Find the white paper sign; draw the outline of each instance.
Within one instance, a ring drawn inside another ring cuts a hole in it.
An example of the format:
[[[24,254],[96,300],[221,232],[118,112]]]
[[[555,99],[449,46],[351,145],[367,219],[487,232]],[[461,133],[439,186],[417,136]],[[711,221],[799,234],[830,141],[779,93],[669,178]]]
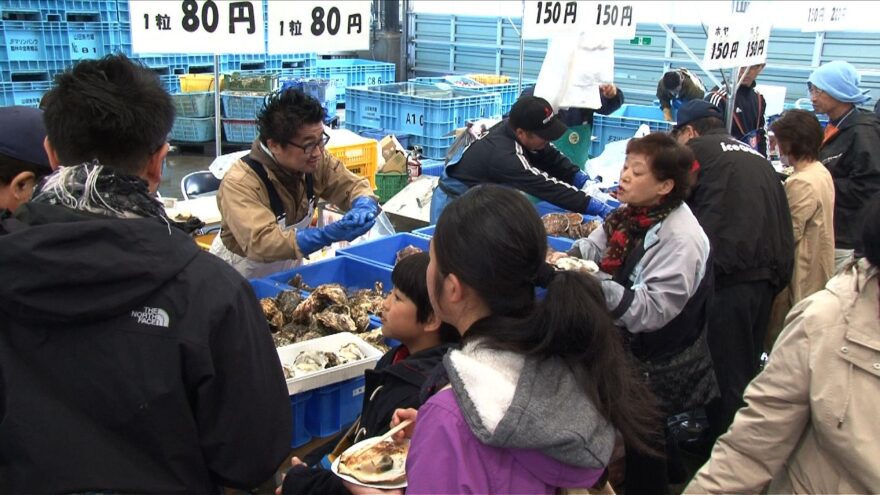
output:
[[[744,23],[740,17],[737,21],[726,23],[717,23],[705,26],[708,34],[703,61],[703,69],[717,69],[748,66],[765,63],[767,56],[770,32],[770,24],[766,21],[756,20]]]
[[[636,22],[635,18],[636,2],[629,1],[536,1],[526,0],[522,33],[524,39],[544,39],[559,35],[576,35],[583,32],[594,33],[598,32],[605,36],[621,39],[630,39],[635,36]]]
[[[801,2],[798,10],[800,15],[802,15],[804,20],[802,31],[806,32],[829,31],[840,31],[848,29],[855,26],[856,13],[857,9],[852,5],[848,5],[852,2],[814,1],[809,2]]]
[[[265,32],[263,18],[263,6],[261,0],[243,1],[221,0],[129,0],[133,53],[203,53],[218,54],[263,53],[265,49]]]
[[[268,4],[268,53],[325,52],[356,50],[368,50],[370,46],[371,0],[302,1],[270,0]]]
[[[578,36],[555,37],[551,39],[535,88],[535,95],[544,98],[557,110],[561,108],[588,108],[597,109],[601,107],[601,101],[599,89],[600,84],[613,82],[614,64],[614,42],[612,38],[595,34],[584,33]]]

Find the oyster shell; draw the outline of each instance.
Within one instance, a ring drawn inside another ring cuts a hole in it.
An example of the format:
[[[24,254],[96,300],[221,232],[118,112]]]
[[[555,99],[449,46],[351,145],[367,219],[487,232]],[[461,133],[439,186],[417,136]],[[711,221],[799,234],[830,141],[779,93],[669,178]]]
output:
[[[380,350],[384,353],[391,349],[385,342],[384,337],[380,328],[374,330],[358,334],[359,337],[372,346]]]
[[[295,288],[306,291],[310,292],[314,289],[308,285],[304,281],[301,274],[297,273],[294,277],[288,280],[287,284]]]
[[[591,260],[585,260],[568,256],[556,260],[555,267],[561,270],[572,271],[582,271],[588,273],[597,273],[599,269],[598,265]]]
[[[279,293],[276,297],[276,304],[279,310],[283,315],[286,322],[289,322],[293,320],[293,314],[298,305],[302,302],[303,298],[299,290],[286,290]]]
[[[423,250],[413,245],[407,245],[407,246],[398,251],[396,254],[395,264],[404,258],[411,255],[423,252]]]
[[[333,305],[322,311],[312,315],[312,329],[325,335],[333,334],[341,332],[357,332],[357,326],[351,315],[351,310],[348,306],[340,305]]]
[[[295,372],[299,372],[308,373],[324,369],[327,363],[327,358],[325,352],[313,350],[314,351],[303,351],[294,358],[293,367]]]
[[[293,321],[303,323],[309,322],[313,314],[321,312],[330,305],[342,305],[347,303],[348,299],[345,290],[341,285],[335,284],[325,284],[318,287],[301,303],[297,307],[293,313]]]
[[[261,308],[269,324],[272,331],[276,332],[280,327],[284,325],[284,317],[273,298],[264,298],[260,300]]]

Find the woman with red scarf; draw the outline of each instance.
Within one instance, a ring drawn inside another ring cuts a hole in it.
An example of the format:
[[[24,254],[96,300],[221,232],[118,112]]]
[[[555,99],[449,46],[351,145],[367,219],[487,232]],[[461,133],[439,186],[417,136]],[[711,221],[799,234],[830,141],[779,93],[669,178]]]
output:
[[[706,341],[706,309],[713,293],[709,241],[696,219],[684,201],[690,185],[694,157],[690,151],[665,134],[652,134],[629,142],[619,184],[618,199],[627,205],[609,215],[601,229],[597,229],[587,238],[579,240],[568,254],[597,262],[601,269],[602,287],[607,306],[619,326],[651,389],[663,405],[668,421],[658,427],[658,442],[666,438],[667,459],[627,453],[626,493],[666,493],[668,482],[684,482],[687,478],[676,461],[679,444],[698,441],[687,435],[695,424],[706,426],[704,405],[719,394]],[[684,417],[689,427],[681,428]]]

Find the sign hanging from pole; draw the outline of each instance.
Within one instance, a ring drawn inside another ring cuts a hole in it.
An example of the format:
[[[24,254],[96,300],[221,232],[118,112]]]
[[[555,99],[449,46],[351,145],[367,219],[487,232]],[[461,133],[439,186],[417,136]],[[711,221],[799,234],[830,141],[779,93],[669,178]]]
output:
[[[770,33],[770,23],[761,21],[745,22],[741,18],[736,21],[725,23],[716,23],[705,26],[708,34],[703,61],[703,68],[707,70],[750,66],[765,63],[767,57]]]
[[[523,39],[545,39],[558,35],[577,35],[584,32],[619,39],[631,39],[635,36],[636,24],[635,17],[637,2],[617,1],[536,1],[526,0],[525,5],[522,35]]]
[[[245,1],[219,0],[129,0],[129,8],[131,20],[132,49],[134,53],[198,53],[223,54],[263,53],[265,49],[265,32],[263,20],[263,6],[261,0]]]
[[[316,2],[300,1],[270,0],[268,4],[268,53],[321,52],[361,50],[368,50],[370,46],[371,0],[320,1]]]
[[[799,2],[798,9],[804,20],[802,31],[807,32],[830,31],[841,31],[856,27],[855,20],[859,17],[856,12],[858,10],[855,5],[850,5],[854,2],[812,1],[807,2]]]

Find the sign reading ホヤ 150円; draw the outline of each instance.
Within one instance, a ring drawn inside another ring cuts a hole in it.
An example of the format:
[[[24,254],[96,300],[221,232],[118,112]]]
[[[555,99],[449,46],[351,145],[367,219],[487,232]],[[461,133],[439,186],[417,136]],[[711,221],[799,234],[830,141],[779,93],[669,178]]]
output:
[[[748,22],[736,21],[728,23],[717,23],[706,26],[708,36],[704,53],[703,64],[704,69],[718,69],[749,66],[765,63],[768,51],[770,32],[770,24],[766,22]]]
[[[222,0],[129,0],[133,53],[205,53],[216,54],[263,53],[265,49],[265,32],[263,20],[263,6],[261,0],[244,1]]]
[[[268,53],[324,52],[358,50],[369,50],[370,44],[371,0],[302,1],[269,0],[268,5]]]

